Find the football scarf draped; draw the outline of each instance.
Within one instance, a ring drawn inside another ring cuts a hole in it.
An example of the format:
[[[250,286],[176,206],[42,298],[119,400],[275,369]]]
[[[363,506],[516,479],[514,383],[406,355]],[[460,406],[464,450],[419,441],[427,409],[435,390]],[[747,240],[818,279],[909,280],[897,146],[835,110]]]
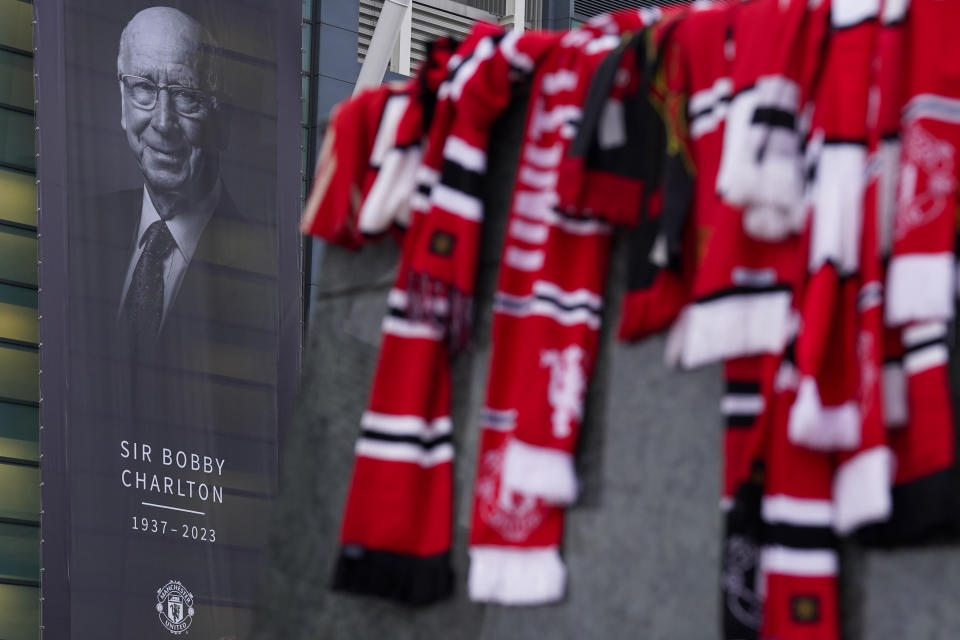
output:
[[[935,53],[949,37],[939,21],[953,19],[956,7],[915,0],[907,7],[906,2],[887,2],[882,13],[879,78],[883,82],[879,110],[878,199],[886,226],[884,250],[893,253],[887,273],[888,298],[886,307],[888,359],[884,369],[884,390],[889,442],[897,464],[892,492],[893,510],[891,518],[860,533],[862,541],[891,547],[958,533],[957,509],[958,481],[955,453],[954,413],[948,373],[948,336],[954,301],[952,274],[931,265],[945,258],[927,259],[931,254],[954,251],[956,234],[951,217],[956,210],[956,178],[956,155],[957,125],[943,106],[956,102],[956,87],[944,79],[956,62],[944,64]],[[910,288],[927,292],[923,301],[916,299],[917,291],[906,292],[902,274],[914,268],[927,269],[928,286]],[[940,193],[930,181],[935,172],[945,189]],[[935,109],[919,109],[910,105],[935,104]]]
[[[333,587],[424,605],[451,595],[453,587],[450,559],[452,511],[452,425],[450,419],[449,345],[443,324],[452,311],[442,298],[428,300],[432,316],[411,313],[413,295],[407,289],[414,266],[422,259],[416,254],[421,232],[416,223],[407,238],[395,285],[388,299],[389,313],[382,324],[383,343],[368,407],[361,420],[361,435],[356,444],[354,472],[344,512],[340,552]],[[438,92],[437,126],[453,129],[458,117],[449,96],[476,60],[494,45],[490,33],[500,34],[498,29],[486,28],[480,37],[469,40],[454,55],[455,71]],[[438,154],[429,146],[436,141],[430,137],[425,156],[433,160]]]
[[[311,192],[306,204],[301,224],[301,231],[350,248],[358,248],[366,242],[358,224],[360,204],[373,183],[376,171],[372,166],[371,156],[378,138],[384,139],[389,133],[385,130],[381,133],[380,126],[387,104],[393,98],[404,100],[397,88],[389,84],[365,90],[352,99],[336,107],[331,116],[319,155]],[[396,106],[391,111],[394,115],[402,105],[393,100]]]
[[[596,359],[613,221],[618,222],[616,212],[602,209],[578,208],[579,202],[565,201],[558,188],[559,165],[576,134],[593,71],[621,41],[619,33],[639,29],[657,14],[650,12],[623,12],[592,21],[563,37],[536,73],[507,229],[498,283],[494,298],[493,350],[478,463],[470,546],[471,563],[469,584],[471,599],[509,604],[548,602],[562,598],[566,573],[560,557],[563,509],[577,498],[577,481],[573,461],[583,417],[584,398]]]
[[[471,510],[468,593],[473,601],[517,605],[547,604],[564,598],[567,575],[561,552],[565,508],[577,501],[578,487],[574,461],[597,352],[613,234],[622,227],[630,234],[630,275],[618,329],[622,340],[638,340],[668,329],[666,362],[684,368],[724,363],[722,622],[726,640],[839,639],[838,537],[854,534],[871,545],[900,545],[960,531],[948,345],[953,320],[960,99],[960,56],[950,56],[958,8],[941,0],[752,0],[661,11],[634,10],[602,15],[567,33],[523,33],[480,23],[462,44],[438,40],[417,80],[364,92],[339,107],[331,118],[302,229],[354,249],[391,228],[403,228],[403,251],[382,328],[383,342],[367,410],[362,414],[334,587],[423,605],[451,595],[454,585],[450,559],[453,491],[450,359],[470,344],[491,131],[522,83],[530,83],[529,102],[494,295],[491,351]]]

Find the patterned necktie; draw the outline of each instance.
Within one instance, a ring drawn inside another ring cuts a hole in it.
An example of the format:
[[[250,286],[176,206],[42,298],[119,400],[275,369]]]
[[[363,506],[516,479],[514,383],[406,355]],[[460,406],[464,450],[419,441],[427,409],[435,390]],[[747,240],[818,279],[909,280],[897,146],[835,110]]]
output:
[[[141,241],[143,249],[132,276],[125,300],[122,315],[125,323],[138,331],[142,337],[155,337],[158,333],[163,315],[164,293],[164,285],[163,262],[177,245],[165,222],[158,220],[149,226]]]

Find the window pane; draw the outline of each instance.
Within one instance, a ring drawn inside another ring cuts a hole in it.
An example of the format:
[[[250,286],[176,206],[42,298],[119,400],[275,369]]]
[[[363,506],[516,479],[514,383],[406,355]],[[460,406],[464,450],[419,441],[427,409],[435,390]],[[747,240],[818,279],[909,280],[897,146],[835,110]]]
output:
[[[33,8],[30,3],[19,0],[0,0],[0,44],[32,52],[33,46],[33,35],[32,20]]]
[[[32,110],[34,106],[33,66],[33,58],[5,51],[0,51],[0,103],[3,103]]]
[[[39,468],[28,466],[0,463],[0,487],[5,488],[0,494],[0,517],[39,522],[40,497],[39,484]]]
[[[0,402],[0,456],[4,457],[35,461],[39,461],[39,411],[37,407],[14,404],[6,402]]]
[[[0,284],[0,338],[6,338],[33,343],[38,343],[38,313],[37,308],[38,300],[37,291],[8,285]]]
[[[33,402],[39,402],[39,387],[38,383],[39,369],[38,354],[37,349],[7,345],[0,343],[0,398],[5,398],[22,401]],[[5,486],[0,480],[0,488]],[[2,492],[0,492],[0,499],[2,499]]]
[[[30,115],[0,108],[0,161],[29,169],[35,169],[34,146],[34,117]]]
[[[311,36],[312,34],[312,25],[308,24],[302,24],[302,70],[309,72],[310,68]]]
[[[0,524],[0,577],[24,580],[39,580],[39,563],[40,543],[39,528],[26,525]]]
[[[0,638],[7,640],[36,640],[39,636],[39,588],[33,587],[6,585],[0,585]]]
[[[36,204],[36,187],[35,176],[31,174],[0,168],[0,220],[6,220],[33,226],[37,225]]]
[[[0,436],[12,440],[19,440],[25,442],[37,443],[39,436],[39,411],[38,407],[0,401]]]
[[[302,12],[304,20],[312,20],[313,16],[312,14],[313,6],[313,0],[303,0],[302,5]]]
[[[29,231],[0,225],[0,279],[33,285],[37,285],[37,242],[36,233]]]
[[[302,76],[301,81],[302,118],[301,124],[309,122],[310,92],[310,80],[309,76]]]

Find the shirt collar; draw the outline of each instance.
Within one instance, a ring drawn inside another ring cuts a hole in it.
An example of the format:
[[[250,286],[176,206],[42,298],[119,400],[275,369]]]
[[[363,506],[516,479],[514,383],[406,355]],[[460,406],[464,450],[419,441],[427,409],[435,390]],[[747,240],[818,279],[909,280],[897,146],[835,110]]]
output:
[[[202,232],[206,224],[219,203],[222,190],[221,182],[218,180],[209,194],[201,200],[191,204],[167,220],[166,224],[174,239],[178,249],[186,261],[190,261],[197,247]],[[140,221],[137,238],[138,247],[142,244],[145,234],[150,225],[161,219],[149,195],[146,185],[144,185]]]

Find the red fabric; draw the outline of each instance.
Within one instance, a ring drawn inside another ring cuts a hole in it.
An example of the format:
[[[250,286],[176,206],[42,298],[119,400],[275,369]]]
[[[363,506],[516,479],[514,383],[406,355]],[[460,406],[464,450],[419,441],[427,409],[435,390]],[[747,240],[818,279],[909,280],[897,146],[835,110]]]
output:
[[[872,66],[876,53],[879,14],[874,13],[852,26],[834,24],[823,64],[823,73],[816,97],[812,137],[822,141],[813,187],[811,232],[808,265],[810,275],[800,307],[802,328],[797,339],[797,362],[802,378],[800,400],[791,417],[790,437],[798,444],[825,450],[855,449],[860,441],[858,419],[854,406],[861,383],[861,366],[868,366],[872,373],[876,367],[857,358],[868,340],[874,357],[882,357],[881,337],[872,335],[880,327],[863,328],[864,317],[858,317],[857,298],[870,281],[877,290],[875,304],[880,305],[879,278],[876,247],[867,252],[866,244],[876,245],[875,214],[865,212],[868,96],[873,79]],[[842,415],[835,430],[823,424],[827,411]]]
[[[901,135],[902,149],[898,207],[894,227],[894,247],[888,275],[889,301],[885,320],[892,326],[914,320],[945,320],[952,316],[954,291],[951,258],[954,241],[954,217],[957,205],[957,148],[960,143],[960,82],[960,58],[956,54],[958,45],[949,28],[960,10],[954,3],[921,0],[911,3],[907,30],[905,99]],[[918,289],[913,283],[919,278],[928,285]]]
[[[641,25],[639,11],[618,13],[608,22],[595,21],[565,35],[536,69],[505,239],[494,305],[492,352],[485,408],[487,415],[510,416],[505,421],[484,423],[478,466],[470,540],[473,557],[470,582],[472,599],[518,604],[525,602],[507,589],[493,588],[489,564],[481,555],[495,549],[519,554],[560,553],[563,508],[576,497],[572,458],[579,435],[585,392],[596,358],[602,300],[610,248],[610,225],[587,215],[567,216],[556,211],[557,166],[573,135],[571,124],[579,115],[578,105],[589,82],[584,58],[602,54],[596,37]],[[543,588],[541,603],[562,597],[563,585],[553,582],[551,589]],[[529,579],[535,583],[558,580],[557,573],[541,576],[531,567]],[[560,465],[544,467],[528,453],[546,456]],[[558,485],[575,488],[563,495],[540,491]],[[532,476],[548,480],[539,486],[528,482]],[[618,40],[612,37],[607,52]]]
[[[722,496],[733,498],[741,486],[753,477],[756,460],[763,461],[766,455],[768,432],[767,421],[769,414],[767,408],[773,393],[772,385],[778,358],[769,356],[754,356],[729,360],[724,365],[724,377],[728,387],[725,398],[734,397],[756,398],[760,405],[755,411],[732,408],[723,411],[727,420],[727,426],[724,432],[724,454]],[[730,421],[734,415],[738,420]]]
[[[366,194],[358,216],[358,226],[365,235],[376,236],[391,230],[399,240],[410,223],[413,194],[418,185],[416,173],[422,159],[425,137],[437,111],[439,87],[448,73],[451,59],[458,45],[456,41],[446,37],[441,37],[429,44],[426,57],[408,87],[404,111],[397,121],[381,122],[378,133],[378,139],[385,149],[378,153],[376,158],[371,157],[371,164],[378,166],[376,179]]]
[[[357,444],[356,459],[341,530],[341,551],[334,580],[335,588],[422,604],[450,596],[453,588],[450,565],[452,506],[452,446],[450,442],[450,394],[449,351],[445,332],[433,318],[425,319],[411,313],[410,275],[426,216],[421,210],[406,238],[395,286],[388,302],[390,310],[384,321],[381,351],[367,412],[360,418],[363,430]],[[449,96],[449,83],[438,90],[440,100],[425,152],[427,159],[437,159],[436,145],[443,145],[444,133],[456,119],[456,106]],[[481,24],[456,53],[468,61],[476,52],[476,46],[494,28]]]
[[[836,578],[828,576],[824,577],[809,577],[772,574],[767,577],[767,592],[763,638],[782,640],[831,640],[840,638],[839,623],[840,614]],[[807,616],[806,611],[810,611],[809,618],[800,616]]]
[[[392,462],[357,456],[341,532],[341,545],[351,545],[416,556],[431,556],[449,551],[451,544],[450,535],[451,509],[429,508],[416,515],[409,507],[410,496],[421,496],[420,501],[434,505],[452,505],[452,475],[448,464],[423,469],[405,462]]]
[[[762,169],[773,160],[784,159],[784,154],[796,155],[796,128],[779,121],[786,117],[795,117],[799,107],[796,92],[801,58],[797,54],[797,43],[800,27],[807,13],[807,2],[800,0],[785,2],[777,0],[759,0],[742,12],[736,27],[735,40],[736,52],[731,72],[732,94],[723,145],[723,159],[715,186],[729,204],[742,208],[755,203],[775,207],[779,204],[777,196],[785,192],[800,195],[801,179],[798,162],[790,162],[794,171],[776,174],[780,190],[765,194]]]
[[[533,62],[543,57],[559,38],[558,34],[532,32],[521,37],[512,32],[498,39],[488,36],[478,41],[476,49],[478,64],[461,66],[449,85],[450,97],[456,105],[456,117],[451,118],[445,135],[432,134],[424,164],[441,172],[439,183],[432,192],[429,214],[424,217],[421,229],[411,249],[411,294],[420,299],[414,302],[414,309],[430,309],[439,300],[448,300],[455,309],[446,323],[455,329],[450,337],[455,348],[463,347],[469,339],[469,326],[472,314],[472,297],[475,284],[482,208],[481,178],[486,166],[486,151],[492,124],[509,103],[514,69],[531,74]],[[483,164],[483,169],[475,170],[465,166],[457,150],[464,150]],[[447,251],[438,251],[436,243],[440,237],[452,248]],[[454,304],[454,300],[466,300],[463,304]],[[516,69],[517,64],[525,65],[525,69]]]
[[[542,499],[506,489],[501,484],[502,465],[506,444],[513,435],[493,428],[482,428],[477,462],[471,524],[468,542],[471,547],[484,546],[529,548],[555,548],[562,539],[564,509],[545,503]]]
[[[388,85],[383,85],[376,88],[363,91],[337,106],[331,117],[318,160],[313,182],[301,223],[301,231],[352,249],[358,248],[365,242],[356,224],[361,202],[374,181],[375,173],[370,171],[369,162],[382,112],[389,96],[398,90]]]
[[[652,284],[647,288],[632,289],[626,293],[622,302],[621,316],[617,334],[619,339],[625,341],[638,341],[667,329],[676,319],[683,307],[689,301],[689,291],[680,277],[674,272],[667,270],[660,270],[654,277]]]
[[[587,165],[585,156],[564,153],[557,169],[557,209],[572,215],[580,215],[585,212],[615,224],[635,224],[642,197],[642,184],[637,180],[609,172],[594,171]],[[590,88],[590,82],[596,70],[614,51],[613,47],[599,48],[593,55],[579,55],[571,70],[578,78],[577,95],[570,98],[570,104],[584,105]],[[643,70],[637,68],[633,49],[627,49],[618,69],[619,78],[615,80],[606,103],[616,102],[622,105],[626,96],[637,92]],[[621,41],[617,38],[617,46],[622,45]]]
[[[899,485],[910,483],[951,468],[955,462],[955,437],[953,413],[946,362],[941,360],[938,364],[907,373],[907,384],[909,421],[905,428],[890,431],[889,436],[897,461],[895,482]],[[946,343],[940,343],[926,348],[928,352],[932,350],[941,350],[946,355]],[[913,356],[908,352],[904,358],[918,357],[919,353]]]
[[[668,361],[688,368],[731,357],[778,352],[785,344],[790,294],[802,272],[800,259],[802,239],[795,236],[776,244],[756,241],[742,233],[742,212],[723,203],[715,193],[717,173],[720,165],[726,103],[731,94],[732,52],[740,50],[752,32],[764,29],[762,3],[735,5],[693,14],[678,28],[677,38],[689,62],[680,66],[686,78],[691,153],[697,170],[695,193],[686,253],[691,257],[690,279],[691,299],[674,325],[668,343]]]
[[[641,340],[666,328],[673,323],[689,300],[692,281],[711,237],[710,228],[720,202],[714,186],[723,137],[723,114],[729,94],[722,91],[722,85],[730,75],[732,42],[728,42],[739,6],[732,4],[688,12],[665,39],[663,57],[665,96],[665,119],[669,144],[674,145],[679,164],[685,165],[694,176],[692,201],[688,204],[684,192],[667,192],[660,206],[651,206],[649,212],[654,221],[665,208],[675,215],[684,215],[689,207],[680,271],[660,269],[647,286],[632,286],[624,298],[618,335],[621,340]]]
[[[795,392],[790,387],[775,383],[768,419],[770,427],[766,457],[766,481],[764,489],[764,520],[766,527],[761,565],[764,598],[764,615],[760,636],[761,640],[835,640],[840,638],[836,543],[832,536],[834,463],[830,455],[798,447],[790,442],[787,432],[787,420]],[[778,373],[787,374],[793,366],[787,359]],[[774,508],[778,500],[786,502],[786,507]]]
[[[698,171],[679,272],[661,272],[626,298],[621,335],[641,338],[675,320],[667,355],[685,367],[726,359],[728,391],[749,382],[763,402],[745,422],[725,432],[724,496],[736,504],[740,491],[757,480],[757,462],[763,461],[761,584],[766,600],[758,639],[838,638],[835,530],[844,535],[889,515],[891,469],[883,412],[882,358],[905,349],[907,425],[889,433],[900,487],[925,480],[952,466],[954,434],[943,346],[917,340],[927,322],[945,322],[944,299],[953,307],[952,274],[916,289],[935,288],[929,304],[896,311],[902,299],[916,300],[895,277],[916,258],[952,254],[960,107],[958,55],[944,61],[957,8],[934,0],[915,0],[908,24],[903,88],[896,83],[897,35],[878,28],[877,16],[833,26],[823,63],[816,59],[828,15],[836,17],[861,4],[839,0],[802,11],[806,3],[765,0],[691,12],[668,39],[665,54],[667,87],[687,99],[686,130],[676,127]],[[493,343],[469,542],[475,561],[490,550],[506,552],[471,568],[471,598],[522,605],[562,598],[563,572],[559,558],[564,508],[577,494],[572,462],[582,421],[584,397],[596,358],[612,223],[628,219],[645,186],[610,174],[590,174],[574,161],[561,166],[593,70],[621,33],[643,26],[644,14],[632,11],[603,17],[567,34],[503,34],[497,27],[481,26],[461,53],[467,60],[443,83],[419,178],[431,193],[417,205],[384,327],[383,349],[362,434],[342,531],[344,573],[363,562],[363,550],[432,562],[450,554],[449,355],[469,337],[490,127],[510,101],[513,77],[533,75],[533,87],[494,304]],[[800,87],[796,109],[815,98],[810,156],[817,160],[811,230],[768,243],[744,233],[745,210],[720,201],[716,191],[727,104],[733,89],[779,72]],[[906,103],[900,198],[895,222],[885,211],[883,180],[860,181],[892,131],[902,103]],[[818,441],[793,428],[803,381],[815,382],[814,428],[824,428],[829,410],[853,408],[853,441]],[[893,238],[887,321],[904,337],[902,346],[882,330],[882,257],[888,232]],[[416,601],[430,601],[450,592],[434,563],[425,580],[438,581]],[[557,556],[549,575],[538,575],[537,553],[546,550]],[[615,88],[613,100],[638,84],[636,73]],[[390,452],[412,448],[419,458],[402,462]],[[774,52],[770,59],[747,55],[752,47]],[[365,590],[379,595],[375,570]],[[595,189],[626,191],[619,201]],[[389,581],[403,585],[407,575],[398,571]],[[524,585],[509,584],[521,567]],[[350,217],[341,212],[335,238]],[[789,21],[770,26],[787,9]]]

